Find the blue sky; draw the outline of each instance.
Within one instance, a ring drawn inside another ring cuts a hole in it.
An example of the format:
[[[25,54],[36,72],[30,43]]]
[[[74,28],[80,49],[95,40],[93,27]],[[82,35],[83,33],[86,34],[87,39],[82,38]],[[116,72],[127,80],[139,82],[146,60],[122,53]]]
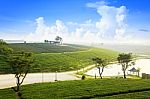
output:
[[[101,15],[101,13],[98,13],[99,9],[99,7],[88,7],[87,5],[88,3],[92,3],[96,4],[96,2],[105,2],[105,6],[109,7],[110,11],[112,7],[118,9],[122,6],[126,7],[125,8],[123,15],[125,15],[125,20],[124,18],[122,23],[123,23],[127,25],[124,35],[130,35],[138,38],[136,40],[140,40],[139,38],[146,39],[148,40],[150,36],[150,21],[149,23],[150,17],[150,1],[148,0],[0,0],[0,37],[6,39],[18,39],[19,36],[23,36],[19,38],[24,40],[24,36],[32,34],[32,35],[37,34],[36,32],[37,28],[38,28],[36,19],[40,17],[42,17],[44,22],[44,26],[51,28],[54,26],[58,27],[57,26],[55,21],[60,20],[67,29],[68,34],[75,35],[72,33],[76,33],[77,32],[75,31],[83,29],[80,27],[88,21],[91,20],[90,24],[94,24],[92,26],[98,22],[101,22],[101,18],[106,16]],[[69,26],[68,24],[69,22],[78,24],[78,26]],[[98,31],[88,30],[93,33],[93,32],[98,35]],[[63,34],[59,33],[52,36],[58,35],[65,36],[67,34]],[[83,35],[83,31],[87,32],[89,31],[83,30],[80,36]],[[115,33],[111,33],[113,34],[108,34],[111,35],[115,35]],[[14,38],[9,37],[7,36],[14,36]],[[102,37],[101,35],[99,39],[102,39],[103,35]],[[113,28],[120,28],[120,26],[116,27]],[[52,35],[54,33],[48,32]],[[108,14],[106,17],[111,15]],[[101,4],[97,6],[102,6]],[[105,36],[106,37],[107,36],[107,32]],[[101,32],[106,32],[107,31],[103,31]],[[105,41],[107,39],[105,38],[104,38]],[[104,35],[104,33],[100,34]],[[96,28],[95,26],[93,29]],[[113,30],[115,29],[110,28]],[[82,37],[79,38],[82,39]],[[94,35],[93,38],[94,40]],[[127,38],[130,39],[132,38]]]

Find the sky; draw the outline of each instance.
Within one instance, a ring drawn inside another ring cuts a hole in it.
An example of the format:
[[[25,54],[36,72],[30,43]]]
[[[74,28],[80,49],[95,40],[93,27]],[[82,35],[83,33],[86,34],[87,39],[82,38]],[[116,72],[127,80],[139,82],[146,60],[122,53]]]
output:
[[[45,40],[45,39],[50,40],[54,40],[57,35],[62,37],[64,42],[69,43],[101,43],[105,42],[122,43],[149,43],[150,33],[150,0],[0,0],[0,39],[13,40],[23,40],[35,42],[41,42]]]

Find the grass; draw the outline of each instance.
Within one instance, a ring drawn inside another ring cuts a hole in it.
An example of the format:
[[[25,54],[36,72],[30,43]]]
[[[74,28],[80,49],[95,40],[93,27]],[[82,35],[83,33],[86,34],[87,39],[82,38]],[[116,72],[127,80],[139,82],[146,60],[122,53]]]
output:
[[[12,44],[8,46],[14,46],[13,50],[14,49],[16,53],[18,50],[24,49],[25,51],[30,50],[34,53],[33,56],[35,60],[35,61],[31,69],[30,68],[30,72],[54,72],[56,71],[61,72],[75,70],[83,68],[89,65],[93,64],[92,59],[94,57],[98,57],[105,58],[111,61],[115,60],[118,54],[117,52],[109,50],[97,48],[92,48],[84,46],[76,45],[71,45],[66,46],[66,49],[62,49],[61,46],[47,44],[43,43],[43,47],[42,46],[42,44],[38,43],[34,43],[32,44]],[[10,67],[7,65],[4,59],[0,59],[0,72],[1,74],[6,73],[10,73],[11,71]],[[50,46],[51,50],[54,50],[52,51],[48,50],[48,52],[44,52],[44,53],[41,52],[48,48],[47,46]],[[31,48],[34,46],[36,48]],[[40,48],[42,48],[44,49],[40,50]],[[18,47],[19,45],[19,49]],[[0,58],[2,58],[1,56]],[[21,46],[21,49],[20,48]],[[34,51],[35,50],[37,51]]]
[[[69,52],[80,51],[88,49],[90,47],[85,46],[77,45],[66,44],[66,46],[55,45],[46,43],[25,43],[27,44],[23,43],[18,43],[14,44],[10,44],[7,46],[11,48],[15,51],[14,52],[22,51],[36,53],[54,53]]]
[[[28,99],[65,99],[63,98],[72,99],[84,98],[86,99],[90,98],[97,99],[102,98],[114,99],[118,98],[122,99],[123,98],[127,99],[140,98],[138,97],[145,98],[150,98],[149,93],[150,95],[150,80],[144,79],[145,80],[139,79],[101,79],[103,80],[98,79],[96,80],[92,80],[74,81],[67,81],[51,83],[42,83],[27,85],[22,86],[21,89],[22,92],[24,97]],[[13,89],[2,89],[4,90],[0,90],[0,98],[5,99],[16,99],[15,93],[11,90]],[[119,94],[115,95],[113,95],[117,93]]]
[[[75,70],[83,68],[89,65],[93,64],[92,58],[95,57],[100,57],[105,59],[105,58],[111,61],[115,60],[118,54],[117,52],[112,51],[104,49],[98,49],[94,48],[89,50],[83,51],[72,52],[60,53],[52,53],[40,54],[36,54],[34,55],[35,59],[35,62],[33,68],[32,67],[31,72],[42,72],[40,71],[49,72],[54,72],[56,71],[61,72]]]

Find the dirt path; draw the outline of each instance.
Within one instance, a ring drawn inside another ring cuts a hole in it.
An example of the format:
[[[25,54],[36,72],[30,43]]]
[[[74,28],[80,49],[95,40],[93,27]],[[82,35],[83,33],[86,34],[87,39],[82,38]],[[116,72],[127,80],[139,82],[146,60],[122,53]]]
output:
[[[47,82],[54,82],[56,79],[60,81],[71,80],[80,80],[80,78],[77,78],[75,74],[77,71],[77,70],[75,71],[64,72],[58,73],[28,73],[26,78],[25,79],[23,83],[23,85],[28,84],[38,83]],[[16,80],[13,74],[6,74],[4,75],[0,75],[0,89],[9,88],[16,85]],[[86,70],[93,67],[93,65],[91,65],[83,69],[78,70],[78,72],[81,71]]]
[[[25,79],[23,83],[24,85],[27,84],[37,83],[46,82],[54,82],[56,80],[62,81],[67,80],[79,80],[79,78],[78,78],[72,74],[66,73],[29,73]],[[16,80],[15,82],[15,78],[13,74],[9,74],[5,75],[0,75],[0,89],[8,88],[14,86],[15,86]]]

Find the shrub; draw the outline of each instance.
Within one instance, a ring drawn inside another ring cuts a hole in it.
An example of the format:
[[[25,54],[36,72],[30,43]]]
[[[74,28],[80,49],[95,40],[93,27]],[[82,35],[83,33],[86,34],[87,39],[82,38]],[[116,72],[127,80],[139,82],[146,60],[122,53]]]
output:
[[[85,78],[85,75],[82,75],[81,79],[84,80],[85,80],[86,76]]]

